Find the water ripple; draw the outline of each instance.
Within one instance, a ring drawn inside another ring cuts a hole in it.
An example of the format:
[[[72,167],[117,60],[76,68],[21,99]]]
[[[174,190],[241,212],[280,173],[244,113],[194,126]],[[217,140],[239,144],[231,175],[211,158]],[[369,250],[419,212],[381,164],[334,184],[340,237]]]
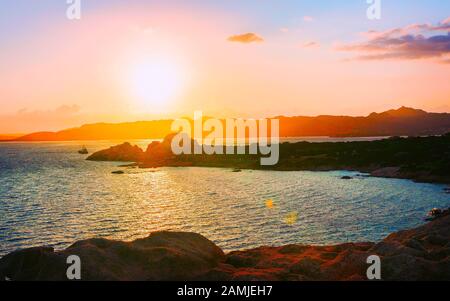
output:
[[[198,232],[212,240],[225,250],[245,249],[265,245],[279,245],[292,243],[325,244],[353,241],[377,241],[394,231],[417,226],[423,222],[423,217],[430,208],[450,206],[450,197],[442,192],[443,185],[419,184],[405,180],[358,177],[356,173],[340,171],[332,172],[298,172],[244,171],[233,174],[230,169],[198,168],[162,168],[155,170],[124,169],[125,175],[112,175],[112,171],[117,170],[119,163],[88,162],[76,152],[81,145],[74,143],[0,144],[0,256],[18,248],[45,245],[61,248],[67,247],[76,240],[99,237],[123,240],[130,240],[147,236],[151,231],[166,230]],[[86,146],[93,151],[118,143],[106,142],[85,142]],[[344,175],[351,175],[355,179],[346,181],[339,179]],[[271,206],[267,206],[267,200],[271,200]]]

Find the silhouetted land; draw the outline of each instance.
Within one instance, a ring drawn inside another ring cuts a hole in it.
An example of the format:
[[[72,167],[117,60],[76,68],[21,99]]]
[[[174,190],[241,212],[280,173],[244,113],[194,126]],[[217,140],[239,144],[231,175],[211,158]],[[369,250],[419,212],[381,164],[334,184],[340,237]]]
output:
[[[402,107],[396,110],[391,110],[380,113],[372,113],[365,117],[336,116],[325,115],[312,117],[304,116],[295,116],[291,117],[281,116],[274,117],[280,121],[280,137],[328,136],[333,137],[397,136],[412,136],[441,135],[450,131],[450,113],[431,113],[411,108]],[[114,124],[108,123],[87,124],[80,127],[68,129],[56,132],[40,132],[27,135],[14,139],[14,141],[57,141],[80,140],[105,140],[120,139],[124,140],[135,139],[162,139],[171,132],[172,120],[153,120]]]
[[[140,167],[183,166],[214,167],[221,167],[237,169],[260,169],[290,171],[301,170],[321,171],[336,170],[353,170],[370,173],[374,176],[412,179],[417,181],[430,182],[450,183],[450,133],[442,136],[418,137],[411,137],[407,138],[395,137],[383,140],[366,142],[308,143],[310,142],[286,143],[280,144],[280,158],[278,164],[271,166],[260,166],[260,155],[249,155],[247,150],[245,155],[184,155],[174,156],[171,150],[171,136],[166,137],[162,143],[154,142],[144,151],[138,147],[126,143],[93,154],[87,159],[94,161],[114,161],[137,162]]]

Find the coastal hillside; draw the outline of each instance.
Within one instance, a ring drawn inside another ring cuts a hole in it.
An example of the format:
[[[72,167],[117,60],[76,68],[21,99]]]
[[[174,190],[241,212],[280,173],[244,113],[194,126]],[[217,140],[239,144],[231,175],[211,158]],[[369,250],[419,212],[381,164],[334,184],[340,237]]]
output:
[[[424,111],[403,107],[396,110],[391,110],[380,113],[373,113],[365,117],[331,116],[303,117],[305,116],[287,117],[282,116],[274,117],[280,120],[280,137],[321,136],[345,136],[349,137],[364,136],[410,136],[441,135],[450,131],[450,113],[428,113]],[[154,120],[115,124],[105,123],[83,125],[77,128],[68,129],[57,132],[44,132],[34,133],[13,139],[15,141],[56,141],[79,140],[101,140],[124,139],[161,139],[171,132],[170,126],[173,120]]]
[[[199,234],[175,232],[156,232],[145,238],[129,242],[115,241],[104,239],[91,239],[77,242],[64,250],[55,252],[53,248],[39,247],[16,251],[5,256],[0,261],[0,280],[7,279],[15,281],[33,280],[50,281],[66,281],[66,258],[71,255],[79,256],[83,265],[81,272],[81,280],[122,280],[126,281],[169,280],[247,281],[251,280],[274,281],[314,281],[347,280],[354,281],[367,280],[366,271],[368,267],[367,258],[372,255],[378,255],[381,260],[381,279],[386,280],[413,281],[444,280],[450,279],[450,245],[450,217],[447,210],[443,216],[423,226],[410,230],[393,233],[379,243],[349,243],[330,246],[288,245],[276,247],[262,247],[254,249],[233,252],[226,254],[215,244]]]

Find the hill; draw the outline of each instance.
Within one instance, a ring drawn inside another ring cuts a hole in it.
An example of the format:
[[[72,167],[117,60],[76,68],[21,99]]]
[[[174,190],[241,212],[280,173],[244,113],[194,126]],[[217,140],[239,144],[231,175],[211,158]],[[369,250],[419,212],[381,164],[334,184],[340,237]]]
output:
[[[56,132],[39,132],[30,134],[14,139],[14,141],[58,141],[81,140],[102,140],[125,139],[158,139],[167,135],[170,131],[172,120],[156,120],[154,121],[142,121],[116,124],[104,123],[89,124],[81,126],[81,127],[68,129]]]
[[[0,141],[16,139],[21,137],[24,135],[22,134],[0,134]]]
[[[332,116],[302,117],[279,117],[282,136],[287,137],[316,136],[367,137],[368,136],[410,136],[433,135],[441,135],[447,133],[450,128],[450,113],[428,113],[424,111],[403,107],[396,110],[391,110],[380,113],[373,113],[368,116],[364,117]]]
[[[333,116],[325,116],[307,117],[303,116],[289,117],[282,116],[274,117],[280,120],[280,137],[321,136],[342,137],[387,136],[412,136],[441,135],[450,131],[450,113],[431,113],[410,108],[403,107],[396,110],[391,110],[380,113],[373,113],[365,117]],[[89,124],[76,128],[68,129],[57,132],[44,132],[34,133],[14,139],[14,141],[55,141],[78,140],[101,140],[124,139],[161,139],[171,132],[170,127],[173,120],[155,120],[113,124],[107,123]]]

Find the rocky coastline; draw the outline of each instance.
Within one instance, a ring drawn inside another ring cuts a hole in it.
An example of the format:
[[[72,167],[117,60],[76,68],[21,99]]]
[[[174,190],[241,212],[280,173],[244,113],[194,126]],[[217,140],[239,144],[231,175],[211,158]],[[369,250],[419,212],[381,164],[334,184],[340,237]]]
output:
[[[168,135],[162,142],[152,142],[145,151],[127,142],[95,153],[89,156],[86,160],[95,161],[133,162],[138,168],[177,167],[193,166],[202,167],[220,167],[235,170],[253,169],[258,170],[299,171],[319,171],[346,170],[367,173],[375,177],[410,179],[419,182],[450,184],[450,134],[442,136],[401,138],[397,137],[383,140],[366,142],[308,143],[309,142],[287,143],[280,144],[280,158],[278,164],[271,166],[261,166],[259,155],[174,155],[171,150],[172,135]]]
[[[57,251],[49,247],[36,247],[13,252],[0,259],[0,280],[23,281],[33,280],[50,281],[65,281],[67,267],[66,260],[69,255],[79,255],[82,265],[81,280],[118,281],[194,280],[219,281],[358,281],[367,280],[366,272],[368,267],[367,260],[368,256],[377,255],[381,258],[381,280],[410,281],[450,280],[450,216],[448,210],[439,212],[433,221],[414,229],[393,233],[378,243],[349,243],[331,246],[289,245],[274,247],[269,246],[246,250],[225,253],[211,241],[199,234],[175,232],[158,232],[150,234],[147,238],[126,242],[103,239],[91,239],[76,242],[65,250]]]

